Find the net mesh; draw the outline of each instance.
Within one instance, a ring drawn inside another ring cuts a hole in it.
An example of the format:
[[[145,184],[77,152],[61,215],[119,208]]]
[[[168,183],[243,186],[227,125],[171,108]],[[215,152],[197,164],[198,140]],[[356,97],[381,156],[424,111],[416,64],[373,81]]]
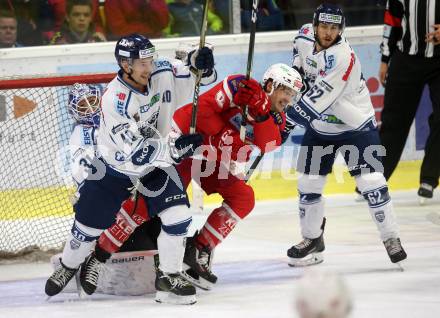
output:
[[[66,107],[69,86],[76,82],[87,83],[107,83],[115,74],[104,74],[100,76],[68,76],[53,78],[43,78],[0,80],[0,217],[0,260],[18,257],[44,251],[56,251],[62,248],[65,239],[73,220],[73,213],[69,198],[76,190],[70,176],[70,163],[67,148],[73,124]]]

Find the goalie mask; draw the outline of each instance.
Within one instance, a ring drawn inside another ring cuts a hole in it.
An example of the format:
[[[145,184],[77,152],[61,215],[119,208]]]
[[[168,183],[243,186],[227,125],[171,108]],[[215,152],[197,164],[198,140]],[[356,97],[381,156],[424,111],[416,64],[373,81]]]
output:
[[[100,118],[100,100],[101,94],[98,86],[77,83],[76,82],[70,90],[68,100],[68,108],[69,112],[77,123],[90,126],[98,127]]]
[[[265,89],[267,85],[270,81],[273,83],[272,90],[267,94],[271,95],[276,88],[280,87],[284,87],[291,90],[294,96],[299,97],[303,84],[301,75],[297,71],[291,67],[282,63],[278,63],[271,66],[264,72],[262,84]]]

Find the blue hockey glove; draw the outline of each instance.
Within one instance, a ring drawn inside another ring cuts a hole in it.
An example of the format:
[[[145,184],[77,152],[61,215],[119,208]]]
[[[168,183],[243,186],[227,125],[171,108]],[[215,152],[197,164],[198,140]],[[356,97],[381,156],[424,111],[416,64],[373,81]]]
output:
[[[180,163],[184,159],[192,156],[196,150],[203,142],[203,136],[198,133],[193,134],[188,134],[179,136],[174,142],[170,142],[171,152],[171,156],[176,163]]]

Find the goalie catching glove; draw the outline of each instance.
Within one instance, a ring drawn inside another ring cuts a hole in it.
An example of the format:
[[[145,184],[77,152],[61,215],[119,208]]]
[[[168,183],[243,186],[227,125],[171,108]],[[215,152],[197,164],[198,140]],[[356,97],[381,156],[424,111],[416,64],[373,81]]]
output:
[[[271,103],[269,98],[261,86],[256,80],[252,79],[244,79],[240,81],[238,89],[236,93],[233,98],[233,102],[237,105],[243,107],[248,106],[248,116],[250,121],[260,122],[266,120],[271,107]]]

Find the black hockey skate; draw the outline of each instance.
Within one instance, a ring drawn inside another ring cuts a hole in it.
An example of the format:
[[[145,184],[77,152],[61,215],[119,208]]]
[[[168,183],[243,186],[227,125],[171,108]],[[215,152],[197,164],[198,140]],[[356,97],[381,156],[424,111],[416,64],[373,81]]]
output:
[[[187,305],[196,303],[196,291],[195,287],[178,273],[167,274],[162,272],[158,267],[156,273],[155,287],[156,289],[156,302],[163,303],[180,304]]]
[[[433,186],[432,186],[429,184],[425,183],[421,183],[417,193],[419,197],[419,202],[421,205],[425,204],[427,199],[432,199],[433,197]]]
[[[390,238],[383,242],[387,251],[388,255],[389,256],[392,263],[398,263],[406,259],[407,255],[402,246],[399,238]]]
[[[49,278],[46,283],[45,288],[45,293],[50,297],[55,295],[59,293],[66,287],[69,282],[75,275],[78,269],[72,269],[65,266],[60,259],[60,264],[61,264]]]
[[[183,276],[189,281],[193,284],[202,289],[206,290],[210,290],[217,281],[217,276],[211,272],[211,265],[213,258],[213,252],[208,247],[204,247],[200,249],[194,244],[197,233],[192,237],[187,239],[184,260],[184,269]]]
[[[95,250],[88,256],[85,261],[81,267],[80,276],[80,282],[81,286],[85,293],[89,295],[93,294],[97,290],[99,276],[103,268],[105,262],[111,255],[111,254],[103,250],[97,244]]]
[[[289,266],[296,267],[300,267],[313,265],[318,264],[323,262],[323,258],[322,253],[325,249],[325,246],[323,236],[326,219],[325,217],[321,226],[322,231],[321,235],[317,238],[313,239],[305,238],[298,244],[293,246],[287,251],[287,255],[289,258]]]

